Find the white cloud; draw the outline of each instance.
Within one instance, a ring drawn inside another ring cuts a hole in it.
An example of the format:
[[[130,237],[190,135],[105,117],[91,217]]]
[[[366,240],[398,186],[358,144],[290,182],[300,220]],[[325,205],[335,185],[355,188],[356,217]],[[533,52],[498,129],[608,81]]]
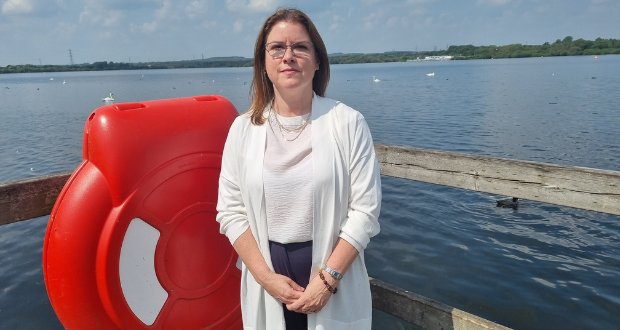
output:
[[[332,22],[330,25],[329,30],[335,30],[339,29],[342,25],[341,23],[342,21],[341,17],[338,15],[334,15],[332,18]]]
[[[109,10],[100,6],[92,6],[88,5],[84,7],[84,9],[79,16],[79,23],[84,24],[100,25],[106,27],[112,27],[117,25],[126,16],[123,12],[119,10]]]
[[[377,27],[383,26],[382,25],[385,20],[383,19],[384,15],[384,14],[383,10],[377,10],[364,17],[363,24],[363,29],[368,30],[373,30]]]
[[[208,1],[206,0],[196,0],[188,4],[185,8],[185,12],[188,17],[192,19],[196,18],[206,13],[208,9]]]
[[[34,7],[32,0],[6,0],[2,5],[2,13],[7,14],[22,14],[29,13],[33,11]]]
[[[154,19],[150,22],[145,22],[141,24],[137,24],[131,23],[130,28],[131,33],[140,32],[149,34],[153,33],[157,31],[163,26],[165,21],[177,18],[178,16],[174,14],[174,9],[170,1],[164,1],[161,6],[153,14]]]
[[[233,28],[234,32],[239,33],[243,31],[243,22],[242,20],[238,20],[233,24]]]
[[[159,20],[165,20],[163,19],[174,17],[173,12],[172,2],[168,1],[164,1],[161,8],[157,9],[155,12],[155,18]]]
[[[392,17],[387,20],[387,26],[392,27],[398,24],[401,20],[399,17]]]
[[[214,27],[218,25],[216,21],[211,21],[207,20],[202,22],[201,25],[204,28],[209,28]]]
[[[406,0],[407,4],[420,4],[433,2],[436,0]]]
[[[478,0],[478,4],[483,4],[481,5],[488,4],[494,6],[499,6],[504,5],[512,1],[513,0]]]
[[[65,22],[59,22],[56,27],[53,31],[53,35],[64,39],[68,39],[71,38],[74,34],[76,30],[76,25]]]
[[[226,0],[226,6],[229,10],[234,12],[242,10],[243,11],[261,12],[272,11],[276,9],[281,3],[281,0]]]
[[[277,0],[252,0],[248,1],[250,2],[248,7],[252,10],[257,11],[269,11],[273,10],[278,6],[280,2]]]
[[[152,33],[156,31],[158,27],[158,22],[156,21],[151,22],[144,23],[140,26],[140,30],[143,32],[148,33]]]

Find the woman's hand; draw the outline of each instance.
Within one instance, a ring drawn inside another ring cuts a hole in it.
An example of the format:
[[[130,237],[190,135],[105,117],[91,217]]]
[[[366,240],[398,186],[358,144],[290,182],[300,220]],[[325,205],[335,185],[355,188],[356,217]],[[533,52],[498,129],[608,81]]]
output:
[[[304,289],[290,278],[275,273],[269,269],[265,261],[251,232],[249,227],[242,235],[238,237],[233,246],[258,283],[271,295],[281,302],[287,304],[292,303],[300,297]]]
[[[263,278],[259,284],[271,295],[279,301],[287,305],[296,302],[301,296],[305,289],[288,277],[272,272],[271,272]]]
[[[321,310],[327,303],[332,294],[327,288],[319,276],[315,276],[310,282],[305,290],[301,295],[301,297],[292,303],[286,305],[287,309],[295,312],[308,314],[315,313]],[[332,278],[328,275],[326,275],[326,279],[332,287],[336,287],[339,281]]]

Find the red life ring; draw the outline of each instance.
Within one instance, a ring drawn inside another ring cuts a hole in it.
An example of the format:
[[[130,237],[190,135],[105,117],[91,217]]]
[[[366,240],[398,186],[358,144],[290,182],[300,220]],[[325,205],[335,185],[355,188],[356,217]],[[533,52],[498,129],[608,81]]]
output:
[[[43,265],[46,288],[56,314],[67,329],[241,329],[240,294],[239,290],[240,272],[236,267],[237,256],[224,235],[219,234],[219,226],[215,219],[218,181],[223,148],[230,125],[238,113],[230,102],[221,96],[201,96],[175,99],[109,105],[96,109],[86,122],[83,143],[83,161],[74,172],[58,197],[48,223],[43,252]]]

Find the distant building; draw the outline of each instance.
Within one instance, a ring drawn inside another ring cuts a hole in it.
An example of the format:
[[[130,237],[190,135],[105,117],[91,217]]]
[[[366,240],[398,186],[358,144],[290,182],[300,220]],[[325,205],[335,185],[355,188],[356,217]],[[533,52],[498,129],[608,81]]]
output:
[[[454,57],[452,56],[426,56],[424,60],[427,61],[439,61],[450,60]]]
[[[453,56],[427,56],[423,59],[421,59],[418,57],[414,60],[408,60],[408,62],[430,61],[444,61],[453,59]]]

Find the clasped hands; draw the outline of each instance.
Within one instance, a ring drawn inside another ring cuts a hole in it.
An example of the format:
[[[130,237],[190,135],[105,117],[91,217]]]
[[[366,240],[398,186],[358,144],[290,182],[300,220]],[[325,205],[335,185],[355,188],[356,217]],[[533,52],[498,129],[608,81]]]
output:
[[[324,307],[332,294],[327,288],[318,276],[314,276],[310,281],[308,285],[305,289],[288,277],[278,274],[272,272],[260,283],[267,292],[281,302],[285,304],[288,310],[300,313],[309,314],[318,312]],[[328,276],[327,282],[335,288],[339,281]]]

